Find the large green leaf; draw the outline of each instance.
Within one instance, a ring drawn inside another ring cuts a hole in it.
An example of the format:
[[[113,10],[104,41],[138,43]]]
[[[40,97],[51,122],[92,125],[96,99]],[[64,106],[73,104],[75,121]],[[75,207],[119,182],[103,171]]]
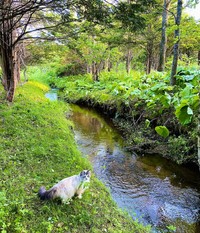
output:
[[[167,127],[163,126],[156,126],[155,129],[156,132],[161,136],[165,138],[169,136],[169,129],[168,131]]]
[[[190,123],[192,119],[193,114],[193,110],[187,105],[183,106],[180,105],[176,110],[175,114],[176,114],[177,117],[181,123],[181,124],[185,125]]]

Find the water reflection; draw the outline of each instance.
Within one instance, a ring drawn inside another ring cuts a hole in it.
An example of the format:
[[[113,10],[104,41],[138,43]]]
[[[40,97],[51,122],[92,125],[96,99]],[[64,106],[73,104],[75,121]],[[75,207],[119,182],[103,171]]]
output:
[[[133,218],[137,218],[145,224],[151,224],[157,228],[166,229],[167,224],[176,226],[176,232],[184,232],[191,233],[200,232],[199,224],[200,200],[200,183],[199,174],[184,167],[178,166],[165,159],[158,156],[148,156],[138,157],[123,150],[123,140],[116,130],[102,118],[93,111],[72,105],[73,113],[71,117],[75,125],[75,136],[80,150],[87,155],[93,164],[94,170],[98,178],[102,180],[109,188],[114,199],[120,207],[127,210]]]

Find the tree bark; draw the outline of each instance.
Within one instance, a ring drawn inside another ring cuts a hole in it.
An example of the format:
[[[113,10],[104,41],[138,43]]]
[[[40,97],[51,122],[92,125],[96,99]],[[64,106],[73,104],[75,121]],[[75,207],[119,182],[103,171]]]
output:
[[[183,1],[182,0],[178,0],[177,3],[177,16],[175,18],[175,23],[177,27],[174,33],[175,39],[174,50],[173,55],[173,59],[171,71],[170,83],[171,85],[175,85],[176,84],[176,80],[175,75],[176,75],[178,62],[179,50],[180,33],[180,29],[179,28],[181,20],[182,8]]]
[[[20,79],[20,62],[18,56],[18,52],[17,48],[9,48],[5,49],[1,49],[1,58],[2,76],[2,83],[6,92],[7,92],[7,100],[10,102],[14,101],[13,100],[16,87],[16,85]]]
[[[162,19],[162,29],[161,38],[160,47],[159,62],[157,70],[163,72],[165,68],[166,52],[167,38],[166,33],[166,29],[168,21],[168,11],[170,7],[170,4],[171,0],[164,0],[163,8]]]
[[[12,18],[9,17],[9,12],[10,11],[6,10],[5,11],[1,11],[0,34],[0,46],[1,50],[0,59],[0,64],[2,68],[2,83],[6,92],[7,92],[7,97],[6,97],[9,102],[12,102],[14,97],[15,90],[17,82],[20,80],[20,67],[19,48],[19,44],[14,46],[14,42],[17,37],[17,33],[14,26],[13,27],[13,22]],[[10,0],[6,0],[8,1],[4,1],[3,5],[1,7],[5,8],[11,6],[12,1]]]
[[[126,70],[129,75],[131,68],[131,64],[132,58],[133,58],[131,49],[128,49],[126,57]]]
[[[99,81],[99,70],[97,62],[93,62],[92,65],[92,75],[93,81]]]
[[[198,158],[199,170],[200,168],[200,110],[199,108],[198,121],[198,137],[197,135],[198,139],[196,140],[198,140],[197,144],[198,148]],[[200,93],[199,96],[200,98]]]
[[[152,64],[153,60],[153,41],[150,41],[150,39],[147,43],[147,55],[146,68],[146,72],[148,75],[151,71]]]
[[[110,72],[113,66],[112,62],[109,60],[108,61],[108,72]]]

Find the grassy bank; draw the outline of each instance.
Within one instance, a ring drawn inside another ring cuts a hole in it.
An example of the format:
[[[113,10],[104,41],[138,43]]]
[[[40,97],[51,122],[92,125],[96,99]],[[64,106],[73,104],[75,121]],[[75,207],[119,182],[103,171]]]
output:
[[[0,90],[1,95],[0,100],[0,161],[1,177],[0,200],[0,231],[4,233],[21,232],[66,232],[75,233],[93,232],[91,233],[111,232],[115,233],[120,232],[149,232],[149,229],[145,228],[137,223],[120,211],[112,201],[109,193],[103,185],[93,175],[89,189],[84,194],[82,200],[76,199],[69,205],[62,205],[56,201],[52,202],[47,202],[39,200],[37,193],[40,186],[44,185],[49,188],[58,181],[63,178],[74,174],[78,174],[81,170],[91,168],[91,166],[87,160],[82,157],[76,146],[71,129],[71,122],[67,120],[65,116],[68,109],[65,104],[55,102],[51,102],[44,97],[44,93],[49,89],[45,86],[36,82],[29,82],[17,89],[15,100],[13,104],[9,104],[4,101],[3,90]]]
[[[121,72],[102,72],[99,82],[93,82],[89,75],[81,76],[74,76],[62,78],[54,78],[51,80],[52,84],[58,87],[62,90],[61,94],[69,102],[85,104],[92,106],[110,115],[114,120],[123,133],[127,143],[127,147],[141,153],[160,153],[164,156],[169,158],[180,164],[191,162],[197,163],[197,120],[199,100],[198,91],[198,85],[200,74],[196,71],[181,71],[177,77],[177,85],[173,87],[169,85],[170,79],[168,75],[157,72],[146,75],[142,75],[138,72],[134,72],[129,75]]]

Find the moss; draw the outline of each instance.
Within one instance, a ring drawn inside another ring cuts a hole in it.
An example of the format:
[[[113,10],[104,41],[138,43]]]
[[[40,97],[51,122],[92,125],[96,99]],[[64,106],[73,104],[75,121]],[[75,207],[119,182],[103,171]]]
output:
[[[0,164],[1,174],[0,209],[0,226],[1,232],[68,232],[72,233],[93,232],[150,232],[149,228],[141,225],[134,221],[124,213],[119,210],[112,200],[110,194],[102,183],[92,176],[90,187],[84,194],[82,200],[74,199],[70,205],[62,205],[58,202],[54,201],[40,201],[36,193],[42,184],[49,188],[58,181],[63,178],[78,173],[84,169],[92,169],[90,164],[86,159],[82,157],[76,146],[71,129],[71,123],[65,116],[69,109],[67,105],[61,102],[51,102],[44,97],[44,92],[49,88],[36,82],[30,82],[17,89],[15,100],[14,104],[8,104],[1,96],[0,126]]]

